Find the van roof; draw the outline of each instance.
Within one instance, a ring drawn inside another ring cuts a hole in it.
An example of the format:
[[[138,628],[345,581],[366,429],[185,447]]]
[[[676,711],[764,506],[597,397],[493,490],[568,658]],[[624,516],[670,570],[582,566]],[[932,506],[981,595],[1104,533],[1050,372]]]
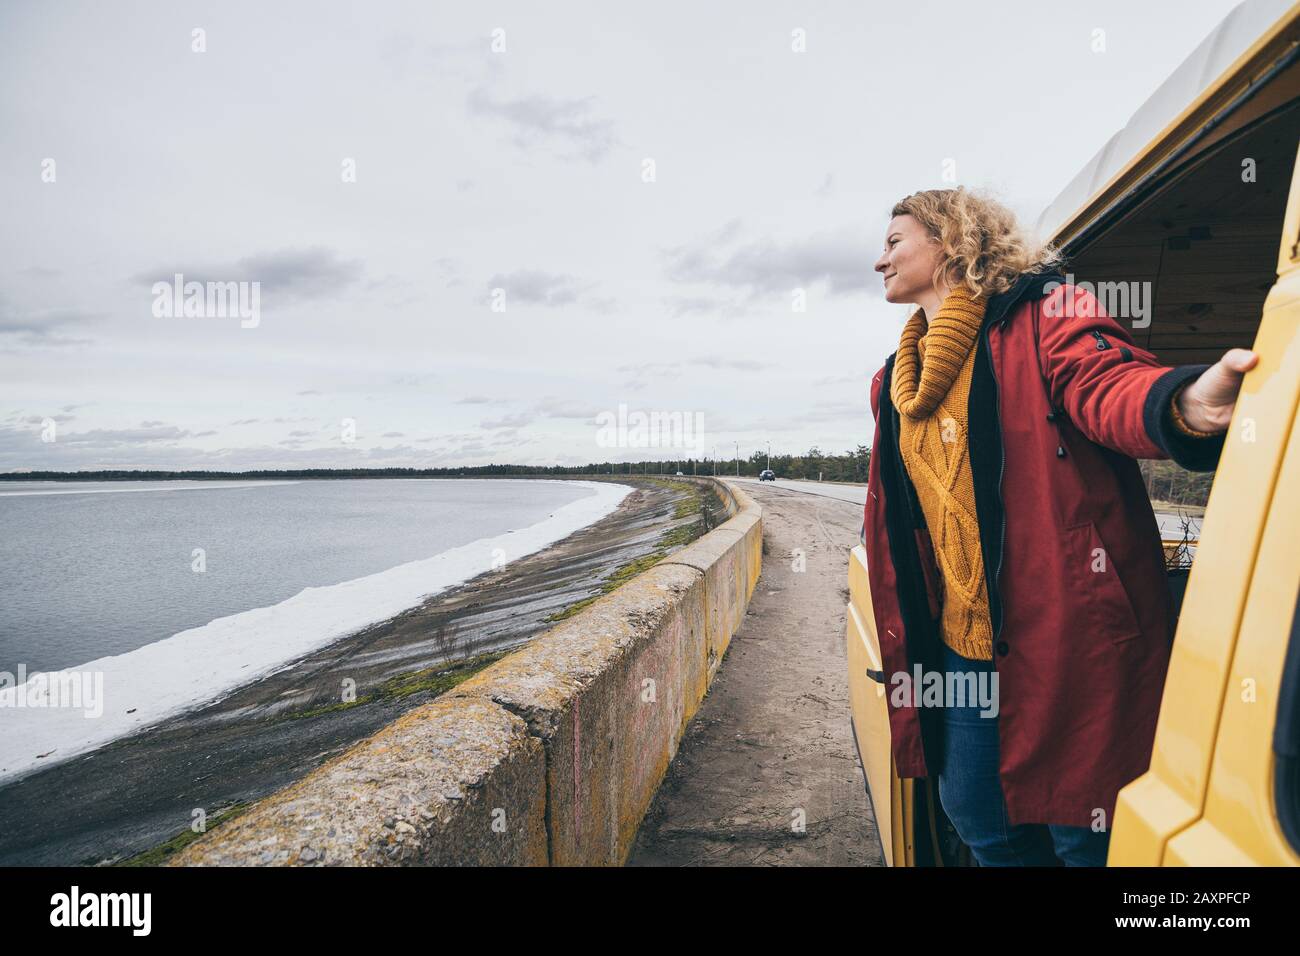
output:
[[[1091,159],[1037,219],[1037,234],[1061,246],[1086,231],[1098,216],[1227,105],[1286,50],[1288,28],[1300,22],[1300,4],[1284,0],[1248,0],[1235,7]]]

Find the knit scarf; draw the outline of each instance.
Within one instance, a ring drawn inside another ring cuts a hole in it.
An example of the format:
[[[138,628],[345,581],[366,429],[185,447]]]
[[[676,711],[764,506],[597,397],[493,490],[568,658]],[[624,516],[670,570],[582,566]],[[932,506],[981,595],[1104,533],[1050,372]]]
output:
[[[933,319],[927,323],[923,310],[919,309],[909,318],[903,329],[892,372],[891,399],[901,413],[912,419],[921,419],[930,415],[946,395],[964,364],[982,325],[986,301],[983,296],[974,296],[962,285],[948,292]]]

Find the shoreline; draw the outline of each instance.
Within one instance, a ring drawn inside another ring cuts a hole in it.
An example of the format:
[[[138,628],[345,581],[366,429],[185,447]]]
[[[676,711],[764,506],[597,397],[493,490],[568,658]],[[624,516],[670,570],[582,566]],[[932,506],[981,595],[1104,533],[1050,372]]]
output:
[[[612,513],[632,488],[626,485],[569,482],[595,491],[559,507],[532,524],[448,549],[437,554],[332,585],[308,587],[275,604],[236,611],[127,652],[36,675],[25,684],[0,690],[0,711],[6,718],[4,737],[0,737],[0,787],[142,731],[169,718],[212,703],[250,683],[265,678],[328,645],[401,614],[488,571],[508,556],[518,560],[544,549]],[[99,712],[90,720],[84,708],[44,706],[49,686],[67,676],[84,686],[86,675],[92,675]],[[111,708],[102,707],[106,697],[114,702]]]
[[[438,696],[437,677],[463,661],[513,649],[552,625],[549,618],[599,592],[607,574],[664,549],[662,539],[699,521],[693,508],[701,486],[668,478],[615,476],[603,479],[634,488],[612,513],[548,547],[449,589],[383,622],[359,630],[217,700],[72,759],[0,785],[0,865],[96,864],[122,861],[188,830],[196,809],[212,819],[228,807],[259,798],[291,782],[408,710]],[[357,702],[339,707],[343,681],[353,681]],[[677,533],[672,549],[687,543],[687,536]],[[385,686],[413,692],[379,693]]]

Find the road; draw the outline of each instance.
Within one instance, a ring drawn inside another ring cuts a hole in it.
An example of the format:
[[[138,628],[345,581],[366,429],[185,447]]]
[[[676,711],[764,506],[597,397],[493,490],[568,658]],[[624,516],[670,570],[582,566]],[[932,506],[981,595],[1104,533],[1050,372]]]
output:
[[[726,480],[740,483],[749,489],[755,486],[768,487],[777,487],[854,503],[864,507],[866,499],[866,486],[862,485],[800,480],[780,479],[776,482],[761,482],[753,478],[730,478]],[[1182,539],[1182,518],[1175,513],[1156,511],[1156,516],[1162,537],[1173,539]],[[1191,517],[1189,523],[1193,539],[1199,536],[1201,517]]]
[[[748,483],[744,490],[764,507],[764,565],[747,613],[641,827],[628,865],[884,865],[850,728],[845,642],[847,557],[860,538],[861,504],[793,489],[794,483]]]
[[[727,477],[728,481],[736,482],[745,486],[747,491],[756,486],[764,488],[774,487],[827,497],[846,502],[856,503],[860,509],[866,502],[866,485],[786,479],[779,479],[775,482],[761,482],[753,478],[735,478]]]

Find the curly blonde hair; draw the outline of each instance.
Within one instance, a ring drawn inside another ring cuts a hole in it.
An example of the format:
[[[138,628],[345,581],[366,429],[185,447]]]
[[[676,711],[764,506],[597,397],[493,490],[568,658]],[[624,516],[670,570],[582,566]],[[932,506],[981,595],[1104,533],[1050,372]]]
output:
[[[913,216],[942,247],[941,262],[933,277],[937,288],[941,281],[951,289],[963,284],[973,295],[989,296],[1007,291],[1022,273],[1053,268],[1062,262],[1062,253],[1050,244],[1038,242],[1022,229],[1012,211],[989,195],[959,187],[951,189],[935,189],[916,192],[895,203],[890,218],[905,214]]]

